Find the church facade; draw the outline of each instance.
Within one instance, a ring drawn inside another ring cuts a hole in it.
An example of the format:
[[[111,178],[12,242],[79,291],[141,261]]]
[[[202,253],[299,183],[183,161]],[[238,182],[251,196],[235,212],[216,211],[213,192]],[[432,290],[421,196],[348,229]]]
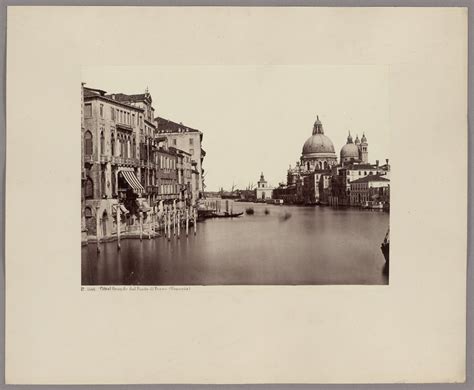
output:
[[[358,206],[353,202],[361,197],[350,197],[351,182],[372,175],[382,176],[389,181],[390,169],[387,158],[385,165],[380,165],[378,160],[375,164],[369,164],[368,147],[368,141],[364,132],[360,140],[357,134],[355,141],[349,132],[346,143],[341,149],[339,155],[339,163],[332,140],[324,132],[322,123],[318,115],[313,127],[312,134],[304,143],[301,156],[295,167],[290,166],[287,172],[287,182],[274,189],[273,198],[283,199],[285,203],[304,204],[322,204],[352,206]]]

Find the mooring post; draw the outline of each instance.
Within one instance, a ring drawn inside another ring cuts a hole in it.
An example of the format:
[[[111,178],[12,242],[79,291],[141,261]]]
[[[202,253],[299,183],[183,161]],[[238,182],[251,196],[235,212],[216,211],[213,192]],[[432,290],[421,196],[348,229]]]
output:
[[[168,241],[170,241],[171,237],[171,217],[170,212],[168,212],[167,221],[168,227],[167,231],[168,229]]]
[[[139,210],[139,217],[140,233],[140,241],[142,241],[143,229],[143,225],[142,214]]]
[[[117,250],[120,250],[121,248],[120,239],[121,221],[121,216],[120,212],[121,212],[120,208],[120,204],[118,202],[117,207],[117,245]]]
[[[188,207],[185,207],[185,217],[186,233],[186,237],[188,237],[189,231],[189,216]]]
[[[100,246],[99,231],[100,223],[99,212],[100,206],[99,204],[96,208],[96,237],[97,253],[100,253]]]
[[[180,239],[180,235],[181,219],[181,213],[179,209],[177,212],[177,235],[178,239]]]

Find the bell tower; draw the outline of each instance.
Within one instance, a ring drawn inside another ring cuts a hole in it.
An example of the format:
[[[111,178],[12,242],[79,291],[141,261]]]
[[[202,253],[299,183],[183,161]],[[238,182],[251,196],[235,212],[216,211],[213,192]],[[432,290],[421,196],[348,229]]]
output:
[[[368,144],[366,136],[365,138],[365,134],[364,132],[359,145],[359,149],[360,159],[362,163],[368,163]]]

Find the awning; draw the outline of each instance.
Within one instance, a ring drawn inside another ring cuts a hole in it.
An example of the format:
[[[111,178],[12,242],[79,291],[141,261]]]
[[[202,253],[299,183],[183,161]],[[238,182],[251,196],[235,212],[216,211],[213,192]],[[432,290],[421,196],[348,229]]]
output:
[[[136,201],[140,211],[143,212],[147,212],[151,211],[151,207],[149,206],[147,201],[144,199],[137,199]]]
[[[133,190],[135,192],[138,194],[143,193],[145,190],[141,183],[139,181],[134,172],[133,168],[121,168],[119,171],[130,186]]]

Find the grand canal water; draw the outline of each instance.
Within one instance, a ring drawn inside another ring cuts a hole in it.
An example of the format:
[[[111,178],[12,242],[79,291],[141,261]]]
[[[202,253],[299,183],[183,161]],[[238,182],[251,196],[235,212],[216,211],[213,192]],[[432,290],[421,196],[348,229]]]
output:
[[[385,263],[380,247],[389,225],[389,215],[384,212],[350,209],[335,209],[328,207],[306,207],[235,203],[233,212],[244,211],[246,207],[253,206],[255,214],[232,219],[216,219],[198,223],[196,237],[191,232],[188,238],[182,233],[180,240],[172,237],[170,242],[164,238],[137,240],[122,240],[122,249],[118,252],[116,242],[101,244],[101,253],[97,254],[95,244],[82,248],[82,285],[311,285],[334,284],[388,284],[387,272],[383,272]]]

